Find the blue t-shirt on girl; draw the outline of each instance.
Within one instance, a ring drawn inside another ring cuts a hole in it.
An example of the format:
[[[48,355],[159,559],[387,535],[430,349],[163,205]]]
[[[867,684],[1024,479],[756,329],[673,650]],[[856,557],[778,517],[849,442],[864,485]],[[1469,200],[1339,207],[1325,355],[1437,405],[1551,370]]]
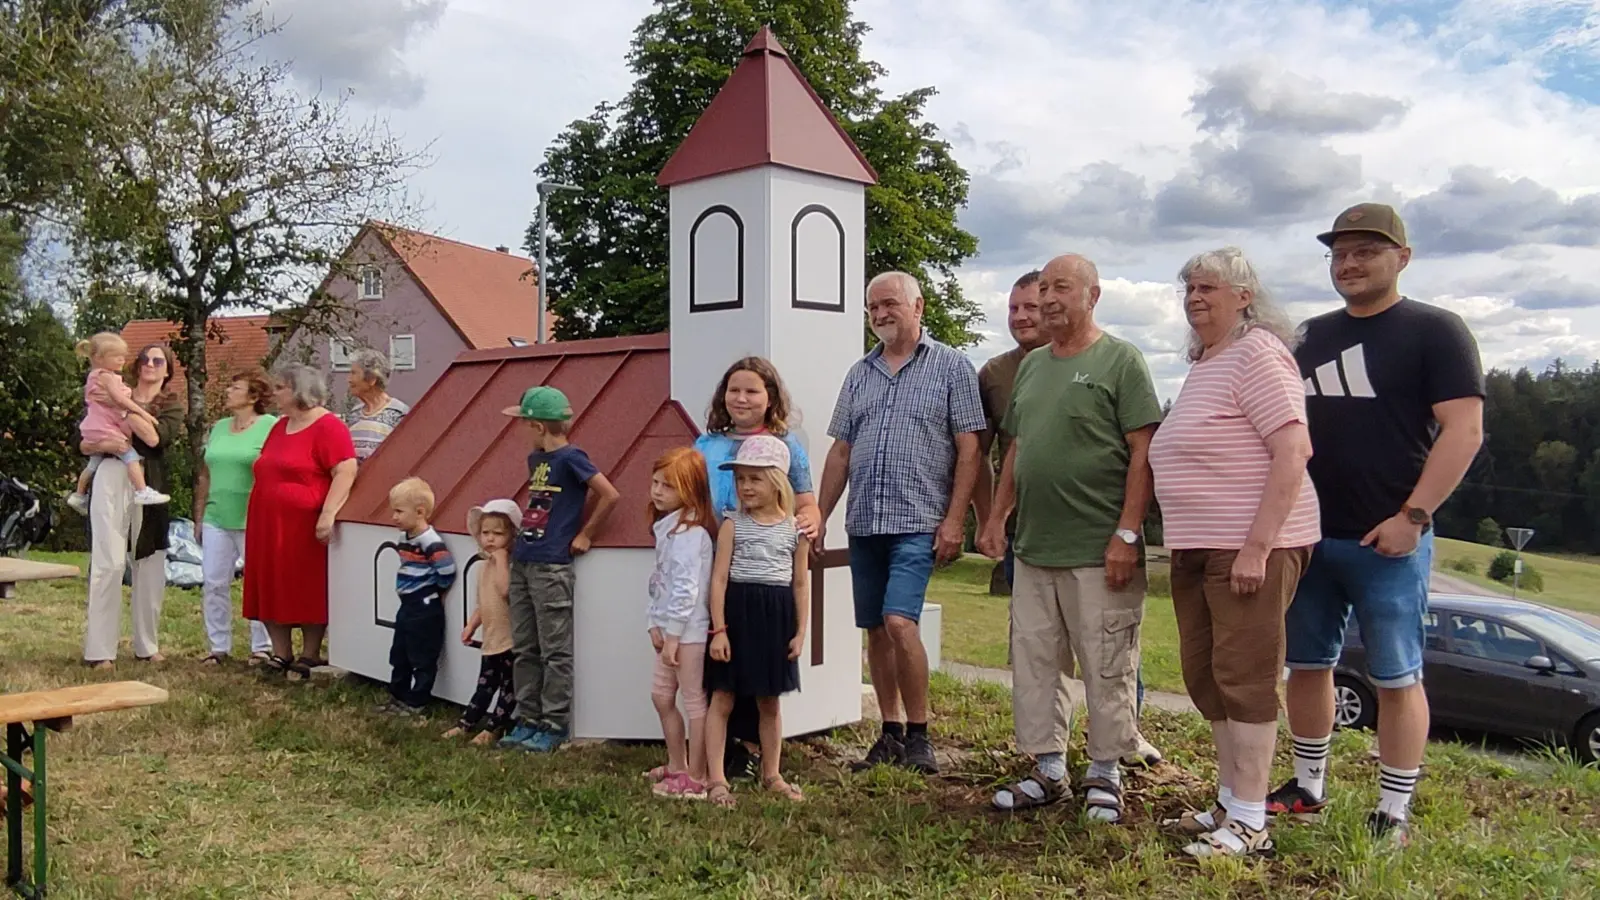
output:
[[[733,471],[721,469],[721,464],[734,459],[739,446],[748,435],[730,433],[704,434],[696,439],[695,447],[705,458],[708,464],[713,511],[721,519],[738,510]],[[783,439],[790,452],[789,482],[795,494],[813,492],[813,488],[807,450],[791,430]]]
[[[535,451],[528,456],[529,496],[513,551],[513,559],[519,562],[555,564],[570,564],[572,560],[570,545],[581,529],[589,481],[598,471],[586,453],[576,446],[568,445],[549,452]]]

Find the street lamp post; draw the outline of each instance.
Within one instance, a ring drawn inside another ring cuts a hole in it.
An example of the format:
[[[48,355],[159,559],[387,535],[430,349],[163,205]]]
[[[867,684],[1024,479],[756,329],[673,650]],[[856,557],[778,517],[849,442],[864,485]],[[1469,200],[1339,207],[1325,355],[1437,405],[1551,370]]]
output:
[[[573,185],[548,181],[542,181],[537,184],[538,199],[537,226],[538,232],[537,315],[536,332],[538,344],[546,343],[549,339],[547,324],[547,200],[549,195],[557,190],[578,191],[582,189]]]

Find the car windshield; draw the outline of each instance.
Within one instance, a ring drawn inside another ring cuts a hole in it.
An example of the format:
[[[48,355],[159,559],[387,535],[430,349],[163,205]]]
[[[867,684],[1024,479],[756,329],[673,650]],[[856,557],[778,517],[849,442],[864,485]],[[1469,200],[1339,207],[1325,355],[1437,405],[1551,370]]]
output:
[[[1542,637],[1562,650],[1580,659],[1588,661],[1600,661],[1600,629],[1568,615],[1551,610],[1520,610],[1505,616],[1510,622],[1536,632]]]

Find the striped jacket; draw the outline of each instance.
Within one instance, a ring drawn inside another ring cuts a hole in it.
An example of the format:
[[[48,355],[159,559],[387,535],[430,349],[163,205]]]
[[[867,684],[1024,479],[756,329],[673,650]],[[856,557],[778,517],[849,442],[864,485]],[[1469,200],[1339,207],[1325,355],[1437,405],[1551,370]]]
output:
[[[406,536],[397,544],[400,564],[396,577],[396,592],[400,601],[400,617],[443,615],[442,599],[454,583],[456,576],[456,566],[452,555],[436,531],[430,527],[414,537]]]

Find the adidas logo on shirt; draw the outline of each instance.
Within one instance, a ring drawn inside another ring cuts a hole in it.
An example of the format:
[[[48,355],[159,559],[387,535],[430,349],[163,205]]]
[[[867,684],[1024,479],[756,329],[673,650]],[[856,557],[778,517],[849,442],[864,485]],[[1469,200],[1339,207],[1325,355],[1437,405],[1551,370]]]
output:
[[[1342,352],[1337,360],[1331,360],[1314,368],[1313,377],[1304,379],[1305,392],[1307,396],[1342,397],[1373,399],[1377,396],[1367,373],[1363,344],[1356,344]]]

